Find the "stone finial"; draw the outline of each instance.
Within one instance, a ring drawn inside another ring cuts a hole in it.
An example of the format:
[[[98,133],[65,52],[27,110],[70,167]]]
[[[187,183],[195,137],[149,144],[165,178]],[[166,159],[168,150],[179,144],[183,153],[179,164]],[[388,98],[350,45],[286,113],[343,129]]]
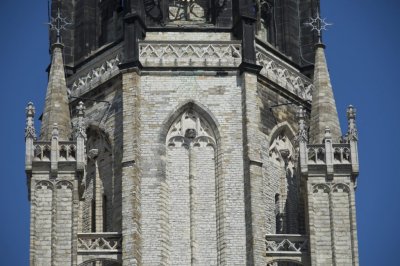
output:
[[[350,120],[351,119],[355,120],[356,116],[356,108],[353,107],[353,105],[349,105],[347,109],[347,118]]]
[[[93,149],[89,150],[88,154],[88,158],[92,160],[95,160],[97,158],[99,154],[99,150],[97,149]]]
[[[299,132],[298,130],[297,141],[300,142],[308,142],[308,138],[305,121],[306,115],[306,111],[302,108],[304,107],[300,106],[296,114],[298,120]]]
[[[330,128],[327,126],[326,128],[325,126],[325,131],[324,138],[325,140],[329,139],[328,140],[332,139],[332,136]]]
[[[29,102],[26,108],[26,120],[25,135],[25,139],[28,138],[36,139],[36,133],[34,125],[35,108],[32,102]]]
[[[355,108],[351,105],[349,105],[349,106],[347,109],[348,128],[347,136],[349,141],[357,141],[358,139],[358,133],[355,120],[356,120],[356,108]]]
[[[85,119],[85,111],[86,109],[83,102],[81,100],[78,104],[77,108],[76,106],[77,114],[77,121],[74,126],[74,135],[75,139],[79,138],[80,137],[86,140],[86,134]]]
[[[77,116],[80,117],[84,117],[86,108],[85,107],[83,102],[81,100],[78,104],[77,109],[76,107],[77,112]]]
[[[59,136],[59,128],[57,123],[54,123],[53,125],[52,134],[52,138],[58,138]]]
[[[29,102],[26,108],[26,115],[27,117],[31,117],[33,118],[35,114],[35,108],[32,102]]]

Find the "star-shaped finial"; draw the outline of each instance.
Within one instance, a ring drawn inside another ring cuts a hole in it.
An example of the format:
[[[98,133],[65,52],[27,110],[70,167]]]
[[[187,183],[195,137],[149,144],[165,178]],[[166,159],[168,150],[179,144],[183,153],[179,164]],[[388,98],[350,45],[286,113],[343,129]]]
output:
[[[317,31],[319,39],[321,40],[321,35],[322,31],[327,30],[327,26],[330,26],[334,24],[328,23],[326,22],[326,18],[321,18],[320,14],[318,12],[317,15],[315,18],[311,18],[308,20],[310,21],[304,24],[307,25],[311,27],[312,28],[311,31]]]
[[[61,13],[59,9],[58,8],[57,17],[53,18],[52,16],[50,23],[46,23],[50,26],[50,30],[52,30],[56,31],[57,35],[57,43],[60,43],[61,41],[61,30],[66,30],[67,26],[71,25],[73,23],[68,22],[66,18],[61,17]]]

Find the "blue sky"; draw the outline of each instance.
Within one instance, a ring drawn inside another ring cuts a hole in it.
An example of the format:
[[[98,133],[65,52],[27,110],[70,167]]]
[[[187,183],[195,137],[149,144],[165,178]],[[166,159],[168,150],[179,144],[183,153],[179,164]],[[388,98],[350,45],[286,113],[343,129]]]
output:
[[[400,130],[399,108],[400,52],[398,48],[400,41],[400,2],[396,0],[321,0],[323,16],[330,22],[334,23],[324,35],[324,41],[327,46],[327,58],[343,131],[346,127],[345,111],[348,104],[354,104],[358,110],[358,124],[360,136],[360,151],[361,169],[356,197],[360,259],[361,265],[396,265],[397,249],[400,232],[398,228],[400,216],[400,203],[398,191],[400,187],[400,168],[396,166],[400,158],[399,154],[400,146],[398,139]],[[42,111],[47,79],[45,70],[49,62],[47,28],[44,24],[47,20],[47,0],[0,0],[0,81],[1,94],[0,117],[3,124],[0,134],[3,150],[0,156],[1,175],[0,198],[0,259],[2,265],[28,265],[29,251],[29,206],[24,168],[24,142],[25,106],[30,100],[35,103],[38,113]]]

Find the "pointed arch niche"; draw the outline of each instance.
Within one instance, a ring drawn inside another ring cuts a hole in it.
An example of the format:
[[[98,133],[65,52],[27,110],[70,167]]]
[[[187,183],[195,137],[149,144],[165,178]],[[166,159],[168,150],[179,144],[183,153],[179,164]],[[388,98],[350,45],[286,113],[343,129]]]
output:
[[[296,151],[293,143],[295,136],[289,124],[285,123],[281,123],[275,127],[271,134],[271,139],[269,149],[269,178],[272,185],[271,189],[275,200],[275,208],[273,212],[275,219],[270,219],[275,222],[274,233],[281,234],[295,234],[299,233],[299,220],[301,220],[299,201],[300,185],[296,168],[297,164],[296,159]]]
[[[219,243],[222,238],[220,222],[222,215],[221,187],[222,183],[219,177],[217,168],[218,156],[217,147],[218,137],[215,123],[210,123],[210,119],[205,119],[206,112],[190,103],[179,110],[169,129],[165,139],[166,151],[166,177],[165,181],[167,189],[168,228],[169,258],[171,265],[178,261],[183,265],[217,265],[219,252],[221,248]]]
[[[116,180],[114,174],[114,167],[112,145],[107,135],[104,130],[94,125],[89,125],[86,131],[87,135],[86,152],[88,158],[83,182],[83,186],[80,206],[81,228],[82,232],[109,232],[120,231],[120,225],[119,220],[121,215],[119,202],[115,201],[115,189],[120,187],[119,180]]]

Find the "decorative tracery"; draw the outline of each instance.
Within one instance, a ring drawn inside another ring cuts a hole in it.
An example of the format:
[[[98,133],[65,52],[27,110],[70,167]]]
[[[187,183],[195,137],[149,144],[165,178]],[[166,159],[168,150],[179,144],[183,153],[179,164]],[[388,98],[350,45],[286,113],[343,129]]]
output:
[[[275,224],[276,228],[275,233],[298,233],[298,196],[299,198],[298,183],[295,167],[296,163],[296,151],[291,140],[288,136],[291,135],[288,129],[283,128],[278,131],[270,145],[269,152],[269,159],[271,163],[271,169],[274,169],[278,175],[274,177],[274,183],[278,185],[278,187],[275,196]]]
[[[277,136],[270,146],[269,150],[269,154],[272,161],[273,162],[280,165],[285,167],[290,173],[291,177],[294,173],[294,158],[295,150],[291,142],[287,136],[283,133],[283,132]]]
[[[200,118],[198,114],[192,110],[187,110],[189,111],[184,112],[180,119],[177,120],[172,126],[168,133],[167,146],[172,147],[186,146],[189,147],[189,145],[196,146],[211,146],[215,147],[215,137],[210,127],[207,122]]]
[[[191,108],[187,108],[175,121],[169,129],[166,140],[167,151],[166,156],[166,181],[167,193],[163,198],[167,199],[169,212],[166,221],[169,225],[168,240],[174,248],[170,252],[170,261],[180,260],[182,264],[189,265],[192,261],[196,261],[198,265],[217,265],[217,256],[219,228],[216,221],[221,217],[219,212],[220,208],[218,204],[219,186],[218,176],[216,172],[216,138],[213,130],[209,123],[197,112]],[[177,208],[181,211],[176,212]]]

